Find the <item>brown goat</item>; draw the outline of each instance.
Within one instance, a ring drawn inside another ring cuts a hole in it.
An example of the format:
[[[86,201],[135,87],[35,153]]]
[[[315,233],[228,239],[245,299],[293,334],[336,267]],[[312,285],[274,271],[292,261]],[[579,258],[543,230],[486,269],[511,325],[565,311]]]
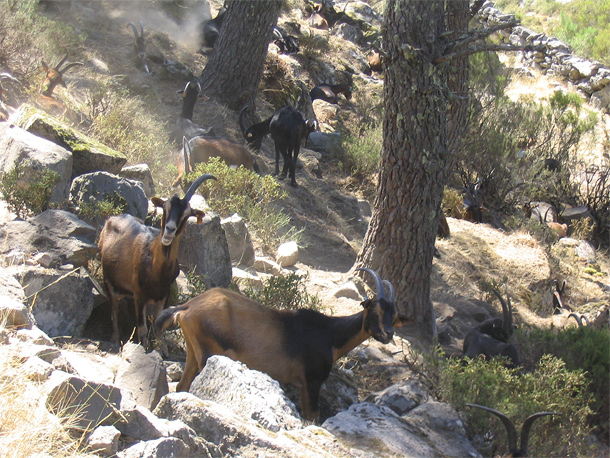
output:
[[[119,300],[123,297],[134,297],[138,338],[143,347],[148,348],[146,313],[147,306],[154,306],[156,310],[155,317],[165,305],[172,285],[179,273],[177,258],[181,236],[186,226],[186,220],[190,217],[196,217],[199,223],[205,213],[191,208],[189,202],[196,189],[207,179],[216,179],[211,175],[201,175],[189,188],[181,200],[176,194],[168,201],[154,196],[151,200],[154,205],[163,209],[161,230],[144,225],[139,219],[127,214],[112,217],[107,220],[101,232],[98,244],[100,252],[104,281],[112,307],[113,329],[112,342],[119,344],[118,315]]]
[[[328,30],[329,26],[328,22],[325,16],[327,8],[324,2],[317,6],[314,12],[310,17],[310,26],[317,29],[324,30]]]
[[[266,307],[253,300],[233,291],[220,288],[211,289],[181,306],[168,308],[161,313],[155,322],[154,329],[157,336],[174,324],[180,324],[187,346],[187,357],[185,369],[176,391],[187,391],[197,374],[202,370],[210,356],[222,355],[246,364],[250,369],[262,371],[281,383],[290,383],[300,388],[300,396],[303,418],[316,419],[318,415],[318,404],[321,385],[326,380],[335,361],[371,336],[386,345],[393,339],[394,327],[402,327],[404,318],[398,315],[394,302],[394,293],[391,283],[381,280],[376,272],[367,268],[362,268],[373,276],[377,290],[377,299],[366,299],[362,304],[364,310],[351,316],[331,317],[309,309],[291,310],[279,310]],[[386,299],[384,285],[388,287],[388,296]]]
[[[381,53],[375,50],[372,50],[367,56],[368,63],[371,70],[377,72],[381,72],[383,69],[382,61],[382,57]]]
[[[248,170],[259,173],[259,169],[253,156],[248,149],[241,144],[224,139],[199,136],[188,140],[183,137],[183,147],[179,153],[177,161],[178,176],[171,186],[177,186],[180,182],[182,177],[192,172],[196,164],[207,162],[213,157],[217,157],[223,160],[228,166],[237,168],[242,166]]]
[[[560,413],[552,412],[541,412],[535,413],[527,417],[523,425],[521,435],[521,445],[519,448],[517,441],[517,434],[516,429],[512,421],[503,413],[488,407],[470,403],[465,404],[470,407],[474,407],[491,413],[497,416],[501,420],[505,427],[507,432],[509,452],[503,458],[509,458],[528,457],[528,446],[530,430],[535,420],[544,416],[553,415],[561,415]]]

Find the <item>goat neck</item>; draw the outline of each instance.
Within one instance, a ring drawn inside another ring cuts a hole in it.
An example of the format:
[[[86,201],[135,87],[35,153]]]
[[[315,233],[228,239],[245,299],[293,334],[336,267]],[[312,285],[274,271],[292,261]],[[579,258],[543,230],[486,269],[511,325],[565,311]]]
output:
[[[190,120],[192,120],[193,116],[194,108],[197,99],[201,93],[201,84],[197,81],[188,81],[183,90],[178,92],[183,96],[183,104],[182,111],[180,115],[183,118]]]

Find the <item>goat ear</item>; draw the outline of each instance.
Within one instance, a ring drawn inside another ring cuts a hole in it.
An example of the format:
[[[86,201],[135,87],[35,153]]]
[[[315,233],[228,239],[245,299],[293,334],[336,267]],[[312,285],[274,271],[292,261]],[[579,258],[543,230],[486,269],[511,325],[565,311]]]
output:
[[[209,97],[202,93],[200,96],[200,100],[203,102],[207,101],[208,99],[209,101]]]
[[[404,315],[398,315],[396,319],[395,319],[393,323],[393,327],[398,328],[403,326],[409,323],[413,322],[413,320]]]
[[[158,197],[153,197],[152,196],[151,201],[155,207],[163,207],[166,201],[165,200]]]
[[[203,218],[205,215],[205,213],[203,211],[199,210],[192,210],[192,215],[190,216],[195,216],[197,219],[197,224],[202,224],[203,220]]]

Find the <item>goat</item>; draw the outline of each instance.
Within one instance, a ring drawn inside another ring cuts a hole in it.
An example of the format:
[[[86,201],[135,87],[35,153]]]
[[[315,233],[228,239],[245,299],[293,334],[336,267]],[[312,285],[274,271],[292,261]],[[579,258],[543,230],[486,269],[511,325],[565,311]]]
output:
[[[347,100],[351,100],[353,90],[352,85],[343,83],[343,84],[332,85],[324,84],[318,85],[313,88],[310,92],[310,96],[312,101],[318,99],[325,101],[332,104],[338,104],[338,95],[343,94]]]
[[[220,32],[221,27],[224,19],[224,15],[226,12],[226,8],[222,7],[215,18],[208,20],[203,23],[203,40],[202,47],[213,48]]]
[[[207,162],[213,157],[217,157],[221,159],[229,166],[237,168],[242,166],[249,170],[260,174],[260,171],[252,154],[241,144],[224,139],[198,136],[188,140],[184,136],[183,141],[183,147],[179,153],[177,163],[178,175],[176,179],[172,184],[172,187],[178,186],[183,176],[190,173],[194,170],[194,166],[199,163]]]
[[[140,33],[139,35],[136,27],[134,23],[131,22],[127,25],[132,28],[135,36],[135,41],[133,47],[134,58],[137,66],[139,67],[142,66],[147,74],[151,74],[152,72],[151,66],[148,60],[146,50],[147,42],[144,36],[144,30],[142,21],[139,22],[140,28]]]
[[[367,56],[367,60],[369,64],[371,71],[380,72],[383,70],[382,58],[382,54],[377,50],[373,49]]]
[[[239,122],[242,133],[249,147],[256,151],[260,151],[262,145],[262,141],[265,136],[270,133],[269,127],[273,116],[270,117],[261,122],[254,124],[248,128],[245,123],[244,115],[249,105],[245,105],[240,111],[239,118]]]
[[[465,357],[473,358],[479,355],[483,355],[487,358],[498,356],[504,356],[508,358],[515,367],[519,365],[519,356],[516,347],[508,342],[513,332],[512,311],[512,307],[506,285],[504,285],[507,301],[505,301],[500,293],[495,288],[493,291],[500,301],[502,306],[503,313],[503,317],[491,318],[484,321],[471,330],[466,336],[463,343],[463,353]]]
[[[543,219],[540,214],[540,223],[544,225],[545,223],[550,229],[554,231],[558,239],[566,237],[568,233],[568,225],[564,223],[560,223],[555,221],[547,221],[547,214],[553,207],[549,206],[546,211]]]
[[[441,238],[448,238],[450,235],[450,229],[445,215],[443,211],[441,210],[440,209],[439,216],[439,220],[437,232],[437,236]]]
[[[281,27],[275,26],[273,30],[274,44],[278,47],[281,54],[294,54],[299,52],[300,48],[296,37],[287,34]]]
[[[469,184],[463,187],[465,194],[463,199],[464,209],[464,219],[479,224],[483,222],[483,215],[484,207],[479,192],[481,184],[481,180],[477,180],[474,184]]]
[[[391,283],[382,280],[374,270],[367,268],[359,268],[371,275],[375,281],[377,298],[362,301],[363,310],[353,315],[340,317],[328,316],[309,309],[291,310],[279,310],[267,307],[236,292],[220,288],[211,289],[181,306],[168,308],[159,315],[154,325],[155,334],[159,336],[167,328],[176,324],[180,325],[187,345],[186,366],[176,391],[188,391],[193,380],[205,365],[208,358],[214,355],[223,355],[246,364],[250,369],[262,371],[281,383],[290,383],[300,388],[301,411],[304,418],[317,420],[320,389],[322,384],[327,378],[335,361],[371,336],[385,345],[392,340],[395,327],[401,327],[408,319],[398,314],[394,301],[394,293]],[[388,298],[385,293],[384,285],[388,287]]]
[[[467,403],[466,405],[470,407],[474,407],[491,413],[497,416],[502,422],[506,428],[508,441],[508,453],[505,458],[528,457],[528,446],[530,431],[535,420],[544,416],[553,415],[561,415],[560,413],[552,412],[541,412],[535,413],[527,417],[523,425],[521,433],[521,446],[519,447],[517,443],[517,433],[513,422],[503,413],[494,409],[480,405]]]
[[[563,298],[566,283],[565,279],[562,283],[561,288],[557,280],[553,280],[552,301],[553,310],[553,314],[557,314],[561,312],[561,309],[564,309]]]
[[[284,163],[283,170],[280,179],[285,179],[289,170],[292,187],[297,186],[295,175],[296,164],[301,144],[307,140],[309,133],[318,129],[317,121],[306,120],[301,112],[289,106],[284,106],[277,111],[272,117],[269,127],[270,133],[274,141],[276,154],[275,161],[275,170],[273,175],[279,175],[279,158],[281,153]]]
[[[324,30],[328,30],[329,26],[328,22],[325,16],[327,9],[326,3],[323,2],[317,6],[314,11],[310,17],[310,26],[317,29]]]
[[[583,325],[583,320],[587,327],[591,327],[591,324],[589,320],[586,316],[587,315],[579,315],[575,313],[570,313],[568,316],[568,321],[570,317],[573,317],[576,321],[578,325],[579,328],[584,326]]]
[[[8,120],[9,116],[15,111],[14,107],[10,106],[8,103],[8,92],[1,81],[8,80],[17,83],[21,86],[21,82],[8,73],[0,73],[0,121],[4,122]]]
[[[138,340],[144,347],[148,347],[146,312],[148,306],[155,306],[155,317],[164,306],[170,292],[170,287],[180,273],[177,258],[181,236],[186,226],[186,220],[193,215],[200,224],[204,215],[202,211],[190,208],[189,202],[197,188],[207,179],[217,179],[211,175],[207,174],[199,177],[189,188],[181,200],[176,194],[169,201],[154,196],[151,201],[155,206],[163,209],[161,230],[146,226],[138,219],[128,214],[112,217],[107,220],[100,234],[99,245],[104,282],[112,307],[113,329],[112,342],[119,344],[118,315],[119,300],[123,297],[132,296],[134,300]]]
[[[208,99],[202,92],[200,82],[196,79],[186,82],[185,87],[177,92],[182,95],[183,103],[182,110],[176,121],[170,140],[177,142],[186,137],[187,141],[198,136],[205,136],[210,134],[212,128],[205,129],[195,124],[192,120],[194,107],[198,97],[204,101]]]
[[[79,123],[80,119],[62,102],[56,99],[53,95],[56,86],[59,84],[65,88],[66,84],[63,78],[64,74],[73,67],[85,65],[80,62],[68,63],[62,70],[62,66],[66,61],[68,55],[66,54],[54,68],[50,67],[42,60],[41,70],[45,72],[45,78],[42,83],[43,91],[33,100],[33,104],[53,116],[60,117],[66,116],[72,123]]]

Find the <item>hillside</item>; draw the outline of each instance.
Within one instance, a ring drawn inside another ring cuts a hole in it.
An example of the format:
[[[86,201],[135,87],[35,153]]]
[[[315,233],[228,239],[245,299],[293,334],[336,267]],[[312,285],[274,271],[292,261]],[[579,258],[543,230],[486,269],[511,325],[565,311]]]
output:
[[[43,16],[81,31],[75,46],[29,57],[20,76],[31,77],[23,88],[12,87],[11,96],[20,103],[37,94],[41,77],[34,70],[42,59],[56,63],[68,51],[71,60],[85,63],[66,74],[67,88],[57,87],[56,96],[88,119],[79,128],[95,136],[104,133],[105,139],[125,146],[124,138],[138,133],[141,137],[131,143],[143,149],[124,152],[130,165],[146,162],[152,171],[157,193],[166,197],[180,190],[170,188],[177,172],[175,164],[178,148],[167,140],[183,101],[176,92],[184,87],[188,74],[199,76],[207,61],[207,55],[198,53],[194,37],[199,24],[194,18],[209,15],[205,2],[184,2],[195,13],[178,18],[178,12],[158,2],[44,2]],[[552,280],[567,280],[565,301],[571,310],[593,317],[610,304],[610,260],[606,246],[587,257],[578,253],[589,244],[569,237],[548,245],[524,230],[509,232],[491,226],[448,217],[451,237],[437,240],[439,258],[435,258],[431,296],[435,309],[441,342],[447,354],[460,354],[465,333],[483,319],[501,314],[500,306],[490,293],[490,285],[508,284],[517,325],[524,330],[573,326],[567,312],[553,316],[551,302]],[[293,270],[306,275],[307,292],[320,298],[322,310],[335,316],[357,313],[361,302],[335,293],[350,279],[350,271],[365,235],[377,177],[373,174],[358,179],[345,174],[340,153],[306,148],[300,153],[301,165],[297,170],[298,188],[280,182],[288,197],[277,205],[292,219],[290,224],[299,231],[299,260]],[[294,89],[297,79],[310,90],[316,83],[340,81],[345,70],[352,76],[355,89],[352,101],[342,98],[337,106],[318,101],[312,107],[325,133],[340,132],[344,135],[362,122],[362,115],[380,107],[383,77],[366,69],[367,46],[347,40],[348,32],[310,30],[304,6],[289,4],[278,23],[288,30],[297,23],[308,47],[300,55],[280,55],[271,44],[264,80],[256,105],[259,120],[271,115],[279,100],[273,96],[282,89]],[[242,142],[237,114],[209,99],[195,105],[194,122],[205,127],[212,127],[216,136]],[[180,71],[171,73],[165,64],[153,63],[154,74],[146,74],[133,63],[132,55],[133,32],[126,24],[142,21],[152,50],[166,61],[176,62]],[[506,92],[515,99],[524,94],[549,95],[559,86],[574,92],[569,84],[536,74],[534,79],[514,77]],[[408,359],[402,344],[421,350],[428,346],[416,326],[403,327],[394,345],[396,365]],[[385,372],[360,374],[360,400],[388,383]],[[603,153],[602,143],[610,125],[610,116],[597,110],[602,121],[599,134],[582,152],[598,159]],[[273,142],[267,138],[257,159],[265,175],[273,170],[275,156]],[[257,255],[274,257],[274,249],[265,253],[256,239]],[[222,2],[212,1],[212,17]],[[513,60],[502,58],[507,66]]]

